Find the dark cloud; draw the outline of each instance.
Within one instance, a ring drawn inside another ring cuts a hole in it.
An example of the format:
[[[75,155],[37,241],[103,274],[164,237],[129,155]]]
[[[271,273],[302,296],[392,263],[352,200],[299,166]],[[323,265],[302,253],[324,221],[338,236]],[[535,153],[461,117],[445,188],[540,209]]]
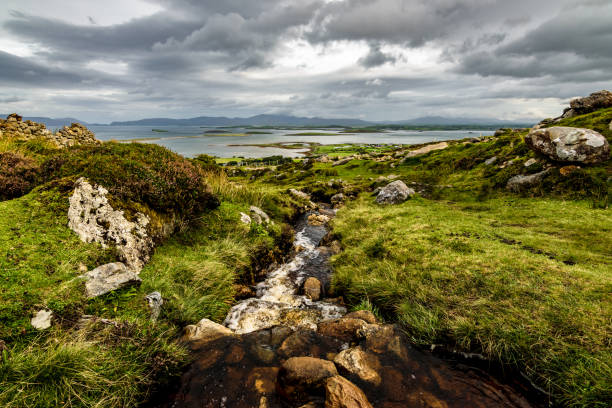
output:
[[[387,53],[382,52],[379,44],[375,44],[370,46],[369,53],[358,61],[363,66],[367,68],[371,68],[380,66],[389,63],[393,64],[397,61],[397,57]]]

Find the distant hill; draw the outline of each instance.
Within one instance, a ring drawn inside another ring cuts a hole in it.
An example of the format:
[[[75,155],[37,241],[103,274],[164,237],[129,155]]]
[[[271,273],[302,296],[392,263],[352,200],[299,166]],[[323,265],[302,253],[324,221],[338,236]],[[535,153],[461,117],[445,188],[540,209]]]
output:
[[[199,126],[293,126],[297,127],[308,126],[353,126],[351,127],[373,125],[374,123],[357,119],[337,118],[339,119],[313,118],[299,117],[284,115],[267,115],[263,114],[245,118],[211,117],[204,116],[185,119],[155,118],[120,122],[116,121],[111,123],[112,126],[129,126],[133,125],[152,126],[178,126],[182,125]]]
[[[534,124],[528,121],[505,121],[496,119],[484,118],[459,118],[435,116],[426,116],[408,120],[392,122],[392,124],[411,126],[459,125],[494,126],[506,126],[510,127],[523,126],[530,126]]]

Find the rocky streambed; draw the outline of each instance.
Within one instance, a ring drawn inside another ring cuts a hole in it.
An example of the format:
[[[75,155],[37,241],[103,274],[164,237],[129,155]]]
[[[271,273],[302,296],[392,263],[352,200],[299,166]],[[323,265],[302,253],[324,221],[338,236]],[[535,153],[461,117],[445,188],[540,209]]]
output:
[[[449,362],[413,348],[396,325],[381,324],[371,312],[363,311],[350,313],[334,299],[325,299],[325,289],[332,274],[328,260],[333,250],[320,244],[327,231],[327,222],[334,215],[332,211],[321,210],[307,214],[298,225],[294,245],[297,252],[291,261],[273,270],[256,288],[257,296],[237,303],[230,311],[223,326],[205,319],[195,325],[187,327],[184,338],[193,352],[194,361],[182,377],[180,387],[169,406],[176,407],[248,407],[355,408],[378,407],[392,408],[407,407],[534,407],[516,387],[503,384],[481,370],[456,362]]]

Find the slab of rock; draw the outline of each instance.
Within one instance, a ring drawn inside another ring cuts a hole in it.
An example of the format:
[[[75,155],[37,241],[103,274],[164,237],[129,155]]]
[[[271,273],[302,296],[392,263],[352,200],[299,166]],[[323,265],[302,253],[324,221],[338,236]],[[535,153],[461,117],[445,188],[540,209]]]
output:
[[[405,157],[405,158],[409,158],[421,155],[428,153],[432,151],[446,149],[449,145],[445,142],[440,142],[442,143],[432,144],[428,145],[418,149],[408,152],[408,153]]]
[[[349,318],[341,318],[339,319],[326,321],[319,323],[317,330],[320,334],[340,339],[347,342],[353,341],[361,337],[360,332],[366,327],[367,323],[361,319]]]
[[[309,398],[309,393],[316,393],[316,389],[321,389],[325,384],[325,379],[338,375],[336,367],[331,361],[310,357],[293,357],[286,360],[282,365],[279,373],[278,382],[280,394],[286,399],[298,402],[306,402]]]
[[[208,319],[204,318],[195,325],[189,325],[185,327],[181,340],[184,342],[208,342],[216,340],[220,338],[235,335],[231,330],[224,326],[214,322]]]
[[[108,293],[115,290],[135,285],[140,285],[141,280],[135,272],[127,268],[125,264],[118,262],[103,265],[96,268],[81,276],[86,280],[85,286],[86,292],[88,298],[94,298]]]
[[[401,203],[405,201],[411,196],[415,194],[415,191],[411,188],[407,187],[405,183],[401,180],[397,180],[389,184],[380,190],[375,201],[380,204],[397,204]]]
[[[331,166],[335,167],[336,166],[340,166],[348,163],[353,160],[353,157],[351,156],[348,157],[337,161]]]
[[[334,362],[344,375],[347,373],[358,378],[362,381],[374,387],[380,386],[382,379],[379,373],[382,367],[377,357],[372,354],[366,353],[360,347],[356,347],[341,351],[334,359]]]
[[[363,391],[355,385],[343,377],[339,376],[335,376],[328,379],[325,386],[326,392],[325,408],[373,408]]]
[[[267,224],[271,221],[270,220],[269,216],[262,210],[259,207],[253,206],[250,207],[251,216],[252,220],[258,224],[262,224],[263,223]]]
[[[497,157],[495,156],[492,157],[488,159],[483,163],[486,165],[492,165],[497,161]]]
[[[532,165],[537,163],[537,160],[533,158],[532,158],[528,160],[524,163],[524,167],[528,167],[532,166]]]
[[[43,309],[37,312],[31,320],[31,324],[35,329],[39,330],[43,330],[47,329],[51,327],[51,322],[53,315],[52,311]]]
[[[295,189],[291,189],[289,190],[290,194],[297,198],[306,200],[310,200],[310,195],[309,195],[306,193]]]
[[[308,218],[308,224],[312,225],[313,226],[321,226],[326,224],[330,219],[329,217],[323,214],[311,214]]]
[[[69,200],[70,204],[68,212],[69,226],[84,242],[96,242],[105,247],[112,245],[116,247],[121,259],[130,269],[139,272],[149,259],[153,246],[153,240],[147,235],[147,228],[150,220],[142,213],[137,213],[135,222],[128,221],[121,210],[116,210],[110,205],[106,196],[108,192],[104,187],[90,184],[85,178],[81,178],[76,181],[74,191]]]
[[[528,175],[519,175],[515,176],[508,180],[506,187],[508,190],[516,192],[532,187],[538,184],[549,172],[548,169],[534,174]]]
[[[305,281],[303,285],[303,292],[305,296],[314,301],[320,300],[322,291],[322,285],[318,278],[312,277],[308,277]]]
[[[601,109],[612,107],[612,92],[605,90],[604,90],[593,93],[587,97],[573,99],[570,103],[570,108],[577,114],[584,114],[592,112]]]
[[[598,163],[607,160],[610,155],[610,147],[605,137],[597,132],[589,129],[566,127],[552,127],[533,130],[525,137],[525,141],[532,150],[545,155],[553,160],[563,162],[574,162],[590,164]]]

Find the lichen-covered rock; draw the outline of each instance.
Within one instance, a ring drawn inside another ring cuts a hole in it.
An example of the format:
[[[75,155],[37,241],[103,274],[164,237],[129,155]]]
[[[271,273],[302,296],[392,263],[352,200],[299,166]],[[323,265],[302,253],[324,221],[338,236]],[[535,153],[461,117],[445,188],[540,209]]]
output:
[[[376,198],[376,202],[380,204],[397,204],[401,203],[405,201],[411,196],[415,194],[414,190],[406,186],[404,182],[400,180],[396,180],[381,189]]]
[[[82,276],[86,280],[85,285],[87,298],[94,298],[105,294],[115,290],[135,285],[140,285],[141,280],[135,272],[129,269],[123,263],[117,262],[100,266],[88,272]]]
[[[254,206],[251,206],[250,209],[251,214],[251,218],[255,223],[260,224],[267,224],[271,221],[270,220],[269,216],[262,210],[258,207]]]
[[[576,162],[590,164],[598,163],[607,160],[610,154],[610,148],[608,143],[604,136],[595,131],[589,129],[566,127],[552,127],[533,130],[526,136],[525,141],[530,148],[539,153],[543,154],[556,161],[565,162]]]
[[[584,114],[592,112],[601,109],[612,107],[612,92],[607,90],[604,90],[593,93],[587,97],[573,99],[570,103],[570,108],[577,114]]]
[[[534,186],[538,184],[549,172],[549,170],[546,170],[530,175],[518,175],[511,178],[507,183],[506,188],[514,192],[518,192]]]
[[[343,193],[339,193],[334,195],[333,195],[330,200],[331,204],[336,208],[342,205],[346,201],[346,197]]]
[[[31,324],[35,329],[39,330],[43,330],[47,329],[51,326],[51,322],[53,315],[52,311],[43,309],[38,311],[35,315],[31,320]]]
[[[373,408],[363,391],[355,385],[343,377],[339,376],[335,376],[329,378],[326,382],[326,393],[325,408]]]
[[[321,297],[322,289],[322,285],[318,278],[312,277],[308,277],[305,281],[303,285],[303,291],[305,296],[314,301],[318,301]]]
[[[434,144],[430,144],[421,148],[411,151],[406,154],[405,158],[410,158],[426,154],[433,151],[437,150],[441,150],[445,149],[449,146],[447,142],[442,142]]]
[[[246,214],[242,212],[240,212],[240,217],[241,215],[240,221],[244,224],[251,224],[252,220],[251,217]]]
[[[160,292],[155,291],[145,296],[145,300],[147,300],[149,307],[151,311],[151,320],[156,321],[159,316],[161,309],[162,304],[163,306],[163,300],[162,296]]]
[[[123,211],[114,209],[109,203],[107,196],[108,191],[102,186],[90,184],[86,179],[81,178],[76,182],[73,194],[69,199],[70,205],[68,212],[69,226],[85,242],[96,242],[105,247],[111,244],[115,246],[121,259],[127,266],[138,273],[148,260],[154,243],[147,233],[149,220],[144,214],[138,213],[134,222],[128,221],[124,216]]]

